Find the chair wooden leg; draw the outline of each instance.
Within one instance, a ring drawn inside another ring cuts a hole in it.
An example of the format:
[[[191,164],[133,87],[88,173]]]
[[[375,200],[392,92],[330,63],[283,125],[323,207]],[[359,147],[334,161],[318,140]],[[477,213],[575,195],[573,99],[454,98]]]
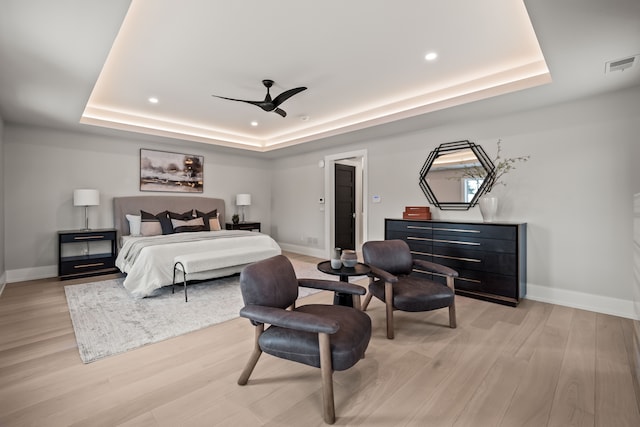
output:
[[[456,313],[455,304],[455,300],[449,307],[449,312],[450,328],[456,328],[457,326]]]
[[[361,308],[362,311],[366,311],[367,308],[372,298],[372,295],[370,291],[366,294],[364,302],[362,303]]]
[[[385,284],[385,299],[386,313],[387,335],[387,339],[394,339],[394,330],[393,307],[393,285],[387,281]]]
[[[246,385],[250,376],[258,361],[263,351],[260,348],[258,340],[260,336],[264,331],[264,324],[258,324],[255,328],[255,336],[254,349],[247,363],[238,380],[238,385]]]
[[[318,337],[319,341],[320,355],[320,364],[322,380],[323,400],[323,415],[324,421],[328,424],[334,424],[335,420],[335,416],[334,397],[332,375],[333,373],[331,357],[330,338],[329,334],[323,333],[319,333]]]
[[[450,328],[456,328],[457,326],[456,314],[455,303],[455,281],[453,277],[451,276],[447,276],[446,282],[448,287],[454,292],[454,299],[452,303],[449,307]]]
[[[358,310],[361,310],[361,299],[360,295],[354,294],[353,296],[352,294],[353,307]]]

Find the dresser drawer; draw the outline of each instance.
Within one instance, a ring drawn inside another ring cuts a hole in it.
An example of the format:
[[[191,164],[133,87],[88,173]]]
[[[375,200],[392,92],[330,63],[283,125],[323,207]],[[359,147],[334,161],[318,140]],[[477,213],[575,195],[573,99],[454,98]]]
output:
[[[392,231],[409,232],[421,234],[431,234],[433,227],[431,223],[423,221],[413,221],[409,220],[405,221],[387,220],[386,223],[386,231]]]
[[[470,236],[479,238],[513,240],[516,240],[517,234],[516,227],[508,226],[477,224],[445,223],[445,224],[440,223],[433,226],[433,237],[440,238],[444,237],[449,238],[456,236]]]
[[[487,273],[462,271],[461,276],[455,280],[456,290],[499,296],[506,298],[511,298],[517,301],[518,297],[518,285],[516,277],[512,276],[505,276]]]
[[[480,251],[502,252],[509,253],[517,253],[517,246],[516,241],[512,240],[493,239],[465,236],[433,236],[432,243],[434,248],[434,252],[438,252],[438,248],[442,247],[468,249]]]
[[[109,231],[97,233],[92,231],[85,233],[60,234],[60,243],[86,242],[89,241],[102,241],[104,240],[115,241],[116,237],[115,231]]]
[[[457,270],[460,276],[455,279],[455,288],[457,293],[470,292],[478,294],[483,294],[489,299],[492,295],[503,299],[511,299],[516,303],[518,298],[518,285],[516,276],[504,276],[497,274],[461,270]],[[446,279],[442,276],[432,275],[424,275],[439,283],[446,284]]]
[[[476,271],[482,271],[490,273],[497,273],[509,276],[515,276],[517,273],[517,257],[515,253],[507,253],[493,252],[469,250],[464,248],[450,247],[440,247],[435,251],[431,251],[433,262],[448,266],[456,270],[460,269]]]
[[[78,274],[82,274],[107,269],[115,269],[115,258],[107,254],[105,255],[95,255],[87,256],[67,257],[62,259],[60,263],[60,270],[59,275],[64,276]]]

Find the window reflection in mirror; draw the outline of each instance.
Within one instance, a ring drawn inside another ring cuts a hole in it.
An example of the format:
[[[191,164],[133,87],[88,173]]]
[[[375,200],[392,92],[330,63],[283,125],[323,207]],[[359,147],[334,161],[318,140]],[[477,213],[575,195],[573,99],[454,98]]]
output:
[[[463,178],[463,188],[464,202],[470,203],[484,181],[484,179],[468,178]]]
[[[453,202],[470,203],[483,181],[483,178],[468,178],[465,173],[466,168],[479,168],[481,164],[476,155],[471,149],[462,149],[460,150],[440,155],[435,159],[427,174],[427,181],[437,199],[444,202]]]

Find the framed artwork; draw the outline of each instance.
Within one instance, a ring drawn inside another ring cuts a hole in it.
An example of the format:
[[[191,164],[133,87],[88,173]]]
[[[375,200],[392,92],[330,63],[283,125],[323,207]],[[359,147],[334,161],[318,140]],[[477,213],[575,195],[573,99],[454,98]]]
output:
[[[140,191],[174,192],[203,193],[203,171],[204,157],[202,156],[169,152],[144,149],[140,149]]]

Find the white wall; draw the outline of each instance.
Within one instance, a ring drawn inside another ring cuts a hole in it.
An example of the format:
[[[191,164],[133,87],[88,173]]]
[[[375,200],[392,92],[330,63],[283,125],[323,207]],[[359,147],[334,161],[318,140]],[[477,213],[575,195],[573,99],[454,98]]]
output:
[[[204,155],[204,196],[226,199],[228,221],[235,210],[235,194],[240,193],[252,193],[252,204],[247,211],[247,220],[260,220],[268,231],[270,227],[271,177],[269,162],[255,157],[239,156],[221,152],[217,147],[191,143],[152,143],[39,128],[5,125],[4,142],[5,159],[4,176],[6,226],[4,244],[8,282],[57,275],[57,230],[82,228],[84,219],[84,209],[72,205],[72,191],[77,188],[97,188],[100,192],[100,206],[89,208],[90,228],[113,227],[113,207],[112,200],[114,196],[168,194],[177,194],[139,192],[139,148],[149,148],[200,155]]]
[[[498,220],[528,223],[528,297],[541,300],[633,317],[631,252],[632,242],[632,196],[637,176],[633,169],[640,131],[640,88],[631,90],[482,121],[449,124],[420,131],[277,160],[274,165],[273,222],[283,243],[296,243],[300,233],[324,236],[323,222],[319,220],[318,205],[310,202],[322,188],[317,162],[328,154],[362,148],[368,149],[369,192],[367,199],[369,213],[368,234],[370,240],[384,238],[384,217],[400,218],[405,205],[426,205],[427,201],[418,186],[418,173],[429,152],[442,142],[469,139],[482,145],[492,158],[495,153],[497,139],[502,139],[504,157],[531,155],[530,161],[517,165],[517,170],[506,176],[507,186],[493,191],[502,200]],[[468,212],[434,211],[434,219],[482,220],[477,206]],[[381,195],[381,204],[370,203],[372,195]],[[288,183],[284,189],[279,188],[284,181]]]
[[[0,117],[0,165],[2,165],[2,171],[0,171],[0,295],[6,282],[5,255],[4,245],[1,243],[5,241],[5,222],[4,199],[4,184],[5,180],[4,175],[5,168],[4,161],[5,158],[4,153],[4,123],[2,117]]]

